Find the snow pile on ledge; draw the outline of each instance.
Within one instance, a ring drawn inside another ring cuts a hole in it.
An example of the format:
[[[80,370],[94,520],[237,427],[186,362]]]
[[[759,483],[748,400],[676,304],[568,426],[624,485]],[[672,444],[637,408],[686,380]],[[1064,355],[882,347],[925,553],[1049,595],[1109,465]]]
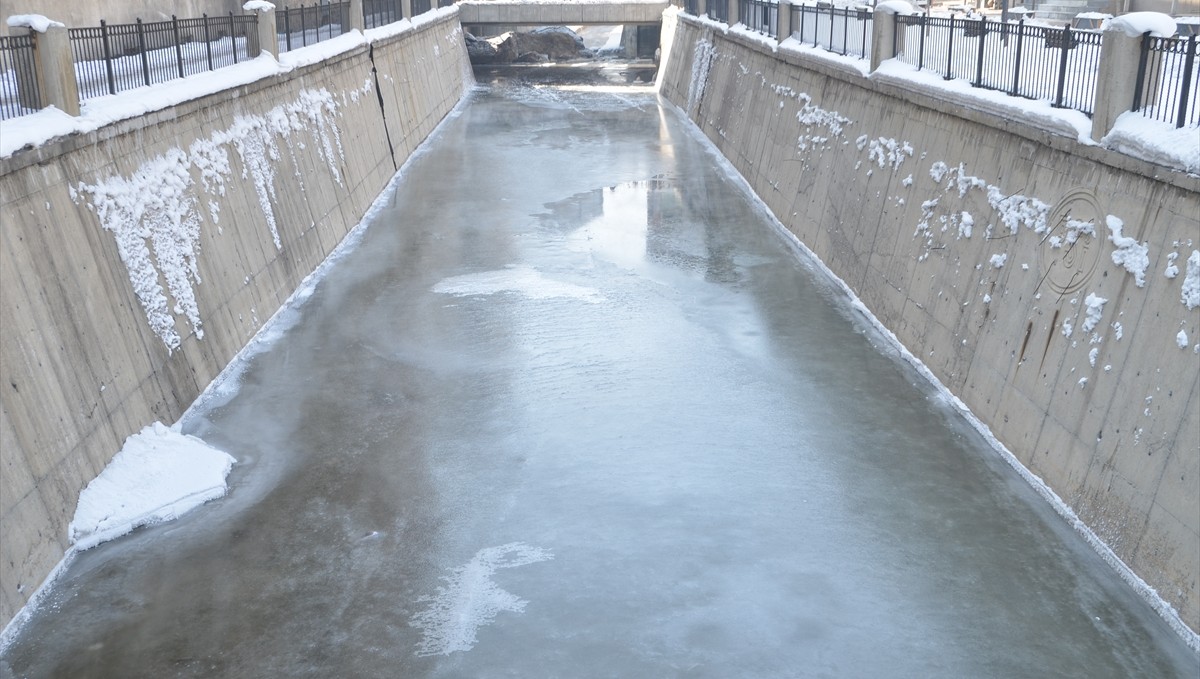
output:
[[[1148,32],[1154,37],[1165,38],[1173,36],[1177,30],[1176,21],[1170,15],[1154,12],[1133,12],[1113,19],[1107,22],[1104,29],[1121,31],[1130,37],[1139,37]]]
[[[874,9],[875,13],[885,14],[908,15],[916,14],[917,10],[914,6],[905,0],[887,0],[877,4]]]
[[[1151,120],[1138,112],[1129,111],[1120,115],[1109,132],[1100,142],[1103,146],[1119,152],[1158,164],[1180,168],[1193,175],[1200,175],[1200,144],[1196,143],[1196,127],[1175,128],[1171,123]]]
[[[51,27],[65,27],[65,24],[51,20],[44,16],[35,14],[26,14],[9,16],[6,22],[9,27],[24,27],[29,28],[40,33],[45,33]]]
[[[224,496],[227,491],[226,477],[235,461],[230,455],[211,447],[198,438],[182,434],[160,423],[155,423],[127,439],[124,446],[101,473],[81,492],[75,514],[67,532],[74,549],[82,551],[129,533],[137,527],[170,521],[210,500]]]
[[[263,12],[270,12],[275,9],[275,5],[272,3],[265,0],[249,0],[243,5],[242,9],[248,12],[252,11]]]

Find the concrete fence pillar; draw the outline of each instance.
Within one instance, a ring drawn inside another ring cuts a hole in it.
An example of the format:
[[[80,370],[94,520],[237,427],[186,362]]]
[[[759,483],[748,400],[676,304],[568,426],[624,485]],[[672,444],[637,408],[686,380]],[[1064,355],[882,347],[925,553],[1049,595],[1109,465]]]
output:
[[[13,28],[14,35],[23,30],[32,37],[34,42],[34,66],[37,89],[40,94],[40,101],[34,102],[34,97],[25,93],[26,88],[22,88],[21,98],[23,103],[36,104],[30,108],[56,107],[72,116],[79,116],[81,112],[80,102],[68,31],[66,27],[60,24],[48,26],[45,31],[40,32],[30,28]]]
[[[875,72],[883,61],[893,58],[897,55],[896,45],[897,45],[896,35],[898,28],[895,13],[877,10],[873,13],[870,58],[870,72]]]
[[[1131,37],[1119,30],[1109,30],[1104,32],[1097,75],[1092,130],[1092,138],[1098,141],[1108,134],[1119,116],[1132,108],[1137,78],[1142,36]],[[1144,93],[1157,88],[1143,88]]]
[[[728,16],[727,25],[734,26],[740,22],[740,0],[727,0]]]
[[[792,32],[791,22],[792,12],[792,4],[791,0],[779,0],[777,8],[777,40],[781,42],[789,38]]]
[[[365,19],[363,4],[363,0],[350,0],[349,9],[349,30],[358,30],[361,32],[366,30]]]
[[[401,12],[403,18],[407,18],[411,20],[413,17],[412,0],[401,0]]]
[[[257,15],[257,36],[260,53],[268,53],[277,59],[279,55],[279,47],[277,33],[277,24],[276,15],[273,9],[258,8],[254,10]]]
[[[696,16],[700,17],[706,15],[708,11],[708,0],[696,0]]]

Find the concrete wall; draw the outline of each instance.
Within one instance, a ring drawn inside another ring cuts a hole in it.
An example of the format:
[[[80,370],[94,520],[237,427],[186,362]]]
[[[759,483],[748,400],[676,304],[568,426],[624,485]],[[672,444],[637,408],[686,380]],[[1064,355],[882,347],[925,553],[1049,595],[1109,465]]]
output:
[[[8,28],[3,20],[13,15],[24,14],[39,14],[63,23],[70,27],[96,27],[102,19],[110,24],[133,23],[138,17],[147,22],[169,20],[173,14],[179,18],[197,18],[206,13],[210,16],[225,15],[232,11],[236,14],[242,14],[243,0],[93,0],[85,2],[57,0],[1,0],[0,5],[0,34],[8,34]],[[276,6],[283,6],[284,2],[278,2]]]
[[[677,27],[669,12],[663,35],[671,46],[659,77],[662,94],[687,112],[787,228],[820,257],[942,382],[963,400],[1028,469],[1042,478],[1115,553],[1175,608],[1192,631],[1200,629],[1200,302],[1185,304],[1186,259],[1195,256],[1195,277],[1200,275],[1200,180],[1033,127],[1030,121],[1000,117],[935,98],[836,63],[772,48],[755,37],[720,31],[679,14]],[[1113,260],[1119,242],[1137,271],[1137,245],[1145,244],[1148,262],[1143,281]],[[1123,241],[1110,230],[1111,216],[1123,220]]]
[[[404,161],[460,99],[471,77],[458,18],[450,16],[306,67],[0,160],[0,329],[0,537],[0,624],[9,622],[63,555],[78,494],[120,448],[124,439],[152,421],[174,421],[355,224]]]

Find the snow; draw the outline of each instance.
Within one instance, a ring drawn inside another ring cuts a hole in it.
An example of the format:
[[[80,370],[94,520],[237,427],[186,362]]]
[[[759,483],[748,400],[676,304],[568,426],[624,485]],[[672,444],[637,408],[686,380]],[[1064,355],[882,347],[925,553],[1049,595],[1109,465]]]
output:
[[[23,15],[13,15],[9,17],[6,22],[9,27],[15,28],[22,27],[29,28],[40,33],[45,33],[50,27],[65,28],[65,24],[60,22],[51,20],[44,16],[35,14],[25,14]]]
[[[237,151],[242,165],[241,177],[254,185],[264,219],[277,249],[283,248],[273,208],[275,200],[274,179],[281,155],[280,142],[291,152],[293,135],[310,134],[335,183],[342,185],[339,164],[344,159],[339,130],[334,122],[339,108],[329,91],[323,90],[302,90],[293,102],[278,105],[263,115],[237,117],[229,128],[214,131],[208,137],[196,140],[186,152],[176,147],[146,161],[128,177],[118,175],[99,179],[93,184],[79,184],[73,197],[86,199],[104,229],[114,234],[119,254],[152,330],[171,352],[181,347],[182,338],[176,326],[175,314],[183,315],[199,340],[204,338],[202,322],[194,287],[201,283],[197,259],[200,249],[201,221],[197,206],[199,197],[190,169],[198,168],[202,190],[210,195],[225,195],[225,182],[232,172],[228,152]],[[218,222],[219,202],[206,201],[212,222]]]
[[[1186,330],[1181,329],[1178,333],[1176,337],[1176,342],[1177,346],[1181,349],[1186,349],[1189,343],[1189,339]]]
[[[550,551],[518,542],[482,549],[465,565],[452,569],[451,574],[441,578],[446,582],[446,586],[439,586],[436,595],[419,597],[418,602],[429,602],[427,608],[413,616],[411,624],[424,632],[415,655],[422,656],[448,655],[471,650],[477,642],[476,634],[479,627],[492,623],[498,614],[504,611],[522,613],[529,602],[501,588],[491,579],[497,570],[519,567],[554,559]]]
[[[1005,266],[1007,259],[1007,254],[1002,253],[992,255],[989,261],[992,266],[997,269],[1001,269]]]
[[[1137,240],[1123,235],[1123,221],[1115,216],[1109,215],[1106,220],[1107,225],[1110,231],[1109,239],[1116,248],[1111,255],[1112,261],[1123,268],[1135,277],[1137,287],[1145,287],[1145,272],[1149,265],[1148,248],[1145,244],[1139,244]]]
[[[518,266],[499,270],[457,276],[445,279],[439,282],[432,288],[432,292],[460,296],[473,296],[490,295],[505,292],[515,293],[534,300],[559,298],[574,299],[592,303],[602,302],[603,298],[598,291],[594,289],[552,279],[529,267]]]
[[[1090,292],[1085,299],[1086,315],[1082,327],[1083,332],[1091,332],[1099,323],[1101,319],[1103,311],[1103,306],[1109,301],[1105,298],[1100,297]]]
[[[1179,255],[1179,252],[1172,252],[1167,254],[1167,265],[1164,270],[1164,278],[1173,279],[1178,275],[1179,270],[1175,263]]]
[[[1177,128],[1171,123],[1150,119],[1138,112],[1128,111],[1119,116],[1111,129],[1100,142],[1103,146],[1137,158],[1162,165],[1179,168],[1193,175],[1200,175],[1200,144],[1196,141],[1197,131],[1195,126]]]
[[[918,13],[917,9],[911,4],[904,0],[886,0],[877,4],[874,9],[874,13],[885,14],[910,15]]]
[[[1155,12],[1133,12],[1110,20],[1106,26],[1106,30],[1120,31],[1130,37],[1138,37],[1148,32],[1154,37],[1165,38],[1173,36],[1177,30],[1176,21],[1168,15]]]
[[[243,11],[249,12],[253,11],[260,12],[270,12],[275,9],[275,5],[272,3],[265,0],[249,0],[242,5]]]
[[[80,494],[75,514],[68,530],[68,537],[75,550],[81,551],[126,534],[138,527],[172,520],[210,500],[224,496],[227,492],[226,477],[235,462],[234,458],[195,437],[185,435],[160,423],[156,423],[127,438],[123,447],[101,472]]]
[[[1185,274],[1181,292],[1181,302],[1190,310],[1200,307],[1200,250],[1193,250],[1187,261]]]

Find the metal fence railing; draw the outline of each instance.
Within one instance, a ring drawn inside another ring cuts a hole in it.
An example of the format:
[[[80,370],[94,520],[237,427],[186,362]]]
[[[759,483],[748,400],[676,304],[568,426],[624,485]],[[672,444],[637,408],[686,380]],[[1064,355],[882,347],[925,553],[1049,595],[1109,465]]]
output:
[[[1015,24],[973,19],[939,18],[921,15],[896,16],[896,58],[920,69],[938,73],[946,79],[966,80],[976,87],[1005,92],[1011,95],[1050,102],[1053,106],[1078,110],[1091,116],[1093,112],[1102,34],[1094,32],[1027,24],[1023,20]]]
[[[778,0],[739,0],[739,18],[745,27],[773,38],[778,36]]]
[[[686,13],[695,16],[699,16],[699,0],[683,0],[683,8]]]
[[[728,3],[721,0],[710,0],[707,4],[707,12],[709,17],[714,20],[728,23],[729,18]]]
[[[436,6],[432,0],[412,0],[412,12],[414,16],[418,16],[432,10]]]
[[[851,9],[826,6],[797,4],[792,6],[791,24],[792,36],[800,42],[814,45],[844,56],[868,57],[870,53],[873,24],[873,13],[865,9]]]
[[[32,113],[40,108],[40,96],[37,86],[36,72],[34,62],[34,38],[30,35],[19,35],[15,36],[0,36],[0,119],[7,119]]]
[[[1155,38],[1148,35],[1143,37],[1132,110],[1139,111],[1146,117],[1174,124],[1178,129],[1187,126],[1200,126],[1200,70],[1197,66],[1197,36],[1162,38]]]
[[[276,9],[276,29],[279,52],[284,52],[313,44],[339,36],[350,30],[350,3],[346,1],[332,3]]]
[[[368,29],[374,28],[398,21],[403,18],[401,0],[363,0],[364,26]]]
[[[79,93],[82,100],[166,81],[244,61],[259,53],[256,16],[235,16],[232,12],[227,16],[165,21],[110,25],[103,21],[99,27],[71,28],[68,32]]]

